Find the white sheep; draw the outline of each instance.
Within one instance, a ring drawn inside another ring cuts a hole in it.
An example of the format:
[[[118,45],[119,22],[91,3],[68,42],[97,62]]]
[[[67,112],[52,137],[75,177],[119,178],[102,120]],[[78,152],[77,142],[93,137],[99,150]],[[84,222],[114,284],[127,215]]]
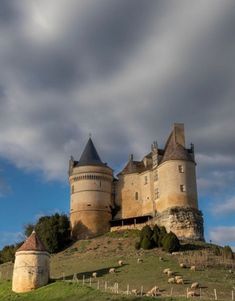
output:
[[[97,272],[93,272],[92,275],[93,278],[97,278]]]
[[[159,287],[158,286],[154,286],[152,289],[147,292],[146,296],[157,296],[157,295],[159,292]]]
[[[183,278],[176,280],[176,284],[184,284],[184,282]]]
[[[115,273],[116,272],[115,268],[110,268],[109,271],[109,273]]]
[[[169,278],[168,281],[169,284],[175,283],[175,278],[171,277],[173,278]]]
[[[139,293],[138,289],[132,289],[131,292],[132,294],[136,295],[140,294]]]
[[[194,291],[188,291],[187,293],[187,297],[192,297],[197,296],[196,292]]]
[[[186,268],[186,265],[184,263],[180,263],[180,267],[182,268]]]
[[[119,260],[118,263],[119,266],[122,266],[123,265],[123,261],[121,260]]]
[[[195,266],[191,266],[190,269],[192,271],[196,271],[196,266],[194,265]]]
[[[183,277],[181,276],[175,276],[175,280],[177,281],[179,279],[183,279]]]
[[[174,275],[174,272],[170,270],[167,272],[168,277],[170,277]]]
[[[167,268],[163,270],[164,275],[165,274],[168,274],[168,271],[170,271],[170,268]]]
[[[139,258],[137,259],[137,263],[143,263],[143,259]]]
[[[199,288],[199,283],[198,282],[194,282],[193,284],[192,282],[191,289],[195,289]]]

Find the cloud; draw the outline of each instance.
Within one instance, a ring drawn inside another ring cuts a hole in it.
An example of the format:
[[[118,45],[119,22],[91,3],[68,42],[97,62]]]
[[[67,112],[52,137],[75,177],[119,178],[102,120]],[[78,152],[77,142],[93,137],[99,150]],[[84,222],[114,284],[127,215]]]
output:
[[[235,212],[235,196],[233,196],[233,197],[227,200],[221,202],[215,206],[213,208],[213,212],[214,214],[218,214],[218,213],[222,215],[225,214],[234,214]]]
[[[209,238],[214,242],[222,244],[228,242],[233,244],[234,246],[235,240],[235,226],[228,227],[224,226],[220,226],[220,227],[211,228],[209,232]]]
[[[91,131],[102,159],[114,167],[121,166],[132,152],[139,159],[149,150],[151,142],[157,138],[160,146],[164,144],[173,122],[185,122],[187,141],[195,142],[200,183],[208,191],[212,186],[213,172],[223,170],[225,176],[233,169],[235,160],[234,119],[235,104],[234,99],[235,60],[234,7],[234,1],[197,1],[193,3],[183,0],[168,5],[165,1],[123,0],[102,0],[92,1],[58,0],[34,2],[26,0],[10,2],[3,0],[0,16],[1,27],[0,64],[1,71],[0,78],[0,157],[7,159],[20,168],[31,171],[40,170],[46,179],[63,180],[67,177],[68,158],[72,153],[77,160]]]

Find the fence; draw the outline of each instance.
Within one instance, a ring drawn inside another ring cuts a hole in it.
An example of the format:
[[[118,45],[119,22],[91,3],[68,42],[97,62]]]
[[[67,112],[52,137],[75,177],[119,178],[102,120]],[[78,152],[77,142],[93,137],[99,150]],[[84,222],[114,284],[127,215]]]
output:
[[[229,293],[228,291],[226,296],[225,296],[218,292],[217,289],[213,289],[213,291],[208,291],[204,292],[201,288],[196,291],[191,289],[187,288],[184,294],[177,294],[172,286],[169,291],[164,290],[164,292],[158,289],[153,290],[146,290],[142,284],[139,288],[131,287],[128,283],[124,285],[117,282],[112,283],[111,281],[103,280],[99,280],[98,278],[90,277],[86,278],[84,274],[80,280],[77,275],[78,274],[74,274],[72,279],[66,279],[64,272],[62,276],[63,281],[78,283],[84,286],[88,286],[101,291],[114,294],[127,295],[133,295],[143,297],[141,296],[150,297],[156,297],[160,296],[165,297],[184,297],[188,299],[194,298],[208,300],[230,300],[235,301],[235,286]],[[194,292],[194,294],[190,293]]]

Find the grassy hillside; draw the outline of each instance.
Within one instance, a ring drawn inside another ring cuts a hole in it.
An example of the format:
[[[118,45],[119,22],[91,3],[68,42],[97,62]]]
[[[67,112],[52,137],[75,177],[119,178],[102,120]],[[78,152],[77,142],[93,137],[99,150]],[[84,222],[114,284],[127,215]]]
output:
[[[187,251],[173,255],[167,254],[158,249],[146,251],[140,250],[135,250],[134,245],[137,238],[135,232],[131,231],[123,233],[110,233],[101,237],[91,240],[78,241],[66,250],[51,257],[51,277],[59,280],[63,279],[68,280],[72,280],[75,275],[78,279],[78,284],[71,284],[61,281],[57,282],[30,294],[34,294],[32,300],[43,300],[41,293],[46,300],[75,300],[75,295],[78,300],[122,300],[117,295],[113,296],[101,293],[105,288],[105,281],[108,287],[107,293],[112,291],[108,288],[113,286],[116,281],[119,285],[119,291],[126,291],[128,285],[130,290],[135,289],[141,290],[141,285],[145,293],[155,285],[159,286],[163,298],[171,295],[182,297],[186,295],[186,291],[190,286],[192,282],[199,282],[201,289],[197,291],[202,294],[202,299],[210,300],[214,298],[214,289],[217,289],[218,299],[231,300],[232,289],[235,289],[235,273],[229,273],[235,262],[226,260],[213,254],[213,249],[210,245],[202,244],[194,245],[195,251]],[[170,268],[174,271],[176,275],[182,275],[185,281],[185,285],[169,284],[167,282],[168,277],[161,272],[166,268]],[[10,284],[5,282],[0,285],[0,300],[10,300],[14,300],[14,294],[10,296]],[[11,278],[12,270],[12,264],[2,264],[0,268],[2,279]],[[181,261],[189,265],[196,264],[198,270],[183,269],[178,266]],[[94,271],[98,273],[97,279],[92,279],[90,289],[90,277]],[[107,273],[111,267],[115,267],[117,271],[114,275]],[[125,264],[119,268],[117,261],[121,259]],[[143,258],[143,263],[137,265],[137,258]],[[18,297],[18,300],[31,300],[27,297]],[[60,299],[56,295],[56,291],[61,291]],[[83,276],[86,280],[85,286],[82,286]],[[1,290],[5,291],[5,299],[2,294]],[[86,297],[82,297],[85,293]]]

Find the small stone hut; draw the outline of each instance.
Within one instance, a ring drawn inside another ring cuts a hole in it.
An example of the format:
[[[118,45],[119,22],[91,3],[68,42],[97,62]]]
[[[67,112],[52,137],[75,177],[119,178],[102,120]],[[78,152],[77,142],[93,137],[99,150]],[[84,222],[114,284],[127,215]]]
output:
[[[34,230],[21,247],[16,251],[15,258],[14,268],[13,273],[12,290],[17,293],[26,292],[36,289],[47,284],[49,280],[49,272],[50,256],[41,240],[39,238]]]

